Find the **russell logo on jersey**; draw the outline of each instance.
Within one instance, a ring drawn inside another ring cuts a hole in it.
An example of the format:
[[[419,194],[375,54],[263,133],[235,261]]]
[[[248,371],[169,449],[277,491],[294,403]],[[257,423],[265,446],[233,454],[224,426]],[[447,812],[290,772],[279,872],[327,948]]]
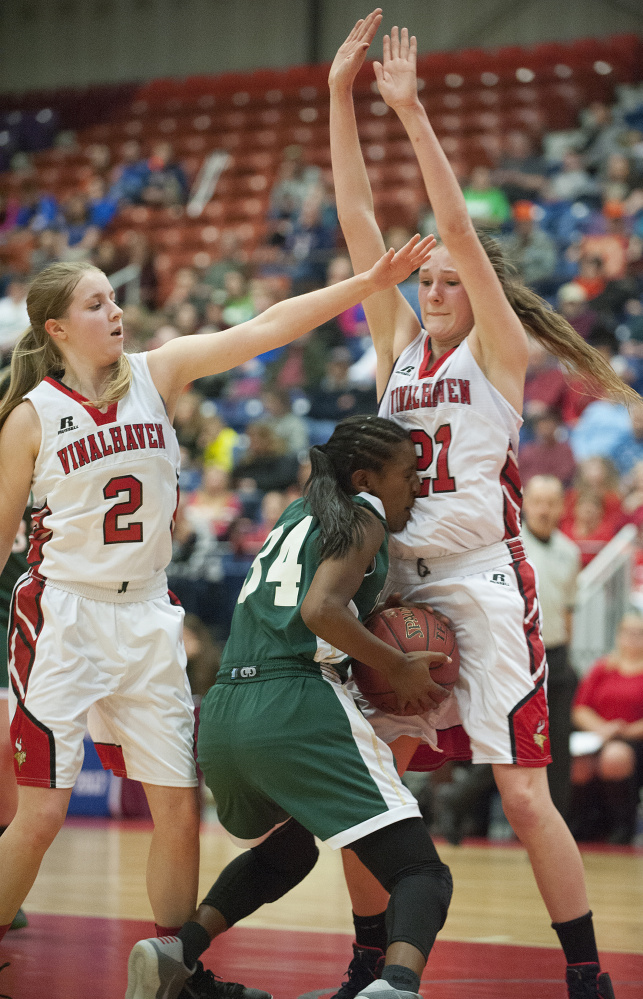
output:
[[[58,431],[59,435],[70,431],[77,430],[78,426],[74,424],[74,420],[73,416],[62,417],[60,424],[60,428]]]

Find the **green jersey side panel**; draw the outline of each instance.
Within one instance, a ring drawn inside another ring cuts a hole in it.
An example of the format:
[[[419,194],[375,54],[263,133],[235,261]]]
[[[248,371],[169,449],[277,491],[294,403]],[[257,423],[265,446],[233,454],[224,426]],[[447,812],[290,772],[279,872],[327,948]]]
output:
[[[343,675],[342,664],[348,662],[348,656],[321,640],[308,629],[301,618],[301,606],[320,562],[319,553],[319,521],[313,517],[304,498],[292,503],[280,518],[253,564],[244,583],[233,616],[230,635],[223,654],[222,669],[274,662],[310,665],[315,663],[332,665]],[[368,616],[375,607],[388,571],[388,539],[386,535],[371,568],[349,606],[360,620]],[[354,501],[381,515],[365,500],[355,496]]]

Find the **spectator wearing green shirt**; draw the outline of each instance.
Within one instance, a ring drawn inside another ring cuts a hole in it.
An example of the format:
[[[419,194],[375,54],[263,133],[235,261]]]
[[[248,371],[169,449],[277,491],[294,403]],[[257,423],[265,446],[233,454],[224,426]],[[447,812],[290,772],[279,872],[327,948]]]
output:
[[[468,212],[475,224],[488,230],[496,230],[511,217],[511,210],[509,202],[505,194],[500,188],[493,186],[491,175],[491,171],[487,166],[475,166],[471,173],[468,184],[463,191]]]

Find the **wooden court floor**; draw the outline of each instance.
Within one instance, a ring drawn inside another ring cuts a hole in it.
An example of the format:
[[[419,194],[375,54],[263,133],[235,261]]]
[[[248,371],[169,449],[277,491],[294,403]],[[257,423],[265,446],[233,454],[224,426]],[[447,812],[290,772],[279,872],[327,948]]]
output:
[[[69,819],[46,857],[38,879],[25,904],[31,922],[28,928],[8,934],[0,947],[0,964],[11,962],[0,973],[0,994],[16,999],[120,999],[125,993],[127,954],[136,940],[153,932],[144,883],[144,871],[150,832],[148,823]],[[433,951],[423,977],[422,992],[429,999],[564,999],[564,963],[524,852],[517,844],[495,845],[471,841],[457,848],[438,842],[439,853],[452,869],[455,889],[448,920]],[[204,960],[221,977],[270,990],[277,999],[316,998],[336,991],[349,961],[352,926],[349,903],[338,854],[323,846],[317,866],[308,878],[285,898],[264,908],[216,941]],[[643,999],[643,848],[596,848],[583,851],[603,966],[612,973],[617,999]],[[216,823],[206,823],[202,833],[201,893],[205,893],[224,865],[238,853]]]

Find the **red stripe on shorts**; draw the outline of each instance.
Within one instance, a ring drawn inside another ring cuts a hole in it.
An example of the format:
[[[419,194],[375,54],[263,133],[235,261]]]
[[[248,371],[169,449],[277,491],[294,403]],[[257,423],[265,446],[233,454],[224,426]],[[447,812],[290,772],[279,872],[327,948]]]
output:
[[[523,766],[544,766],[551,762],[549,735],[549,720],[545,685],[546,669],[544,669],[534,688],[513,708],[508,717],[511,741],[513,761]],[[529,655],[531,676],[535,675],[544,665],[546,655],[540,629],[535,573],[532,565],[526,560],[513,560],[512,565],[524,605],[523,627]]]
[[[104,770],[111,770],[118,777],[128,777],[122,749],[120,745],[94,742],[94,745],[102,766]]]
[[[9,646],[12,689],[17,701],[17,708],[11,724],[11,735],[15,773],[18,784],[56,787],[56,765],[55,740],[52,731],[37,720],[26,707],[24,703],[35,658],[37,641],[43,625],[41,602],[46,580],[36,574],[30,574],[24,582],[19,583],[14,592],[11,609],[8,640]]]
[[[28,578],[16,587],[12,600],[9,625],[8,642],[10,666],[17,675],[22,689],[20,689],[12,676],[12,687],[19,702],[23,701],[28,687],[29,679],[35,658],[37,640],[43,625],[43,616],[40,602],[47,581],[35,574],[30,574]]]
[[[45,787],[56,787],[56,762],[55,739],[52,731],[37,720],[22,703],[18,703],[10,728],[13,752],[15,774],[18,785],[33,785]]]
[[[461,724],[450,728],[437,731],[438,746],[441,752],[437,752],[429,744],[422,742],[417,748],[406,770],[417,772],[430,772],[436,770],[448,761],[459,760],[471,760],[472,752],[468,736]]]

